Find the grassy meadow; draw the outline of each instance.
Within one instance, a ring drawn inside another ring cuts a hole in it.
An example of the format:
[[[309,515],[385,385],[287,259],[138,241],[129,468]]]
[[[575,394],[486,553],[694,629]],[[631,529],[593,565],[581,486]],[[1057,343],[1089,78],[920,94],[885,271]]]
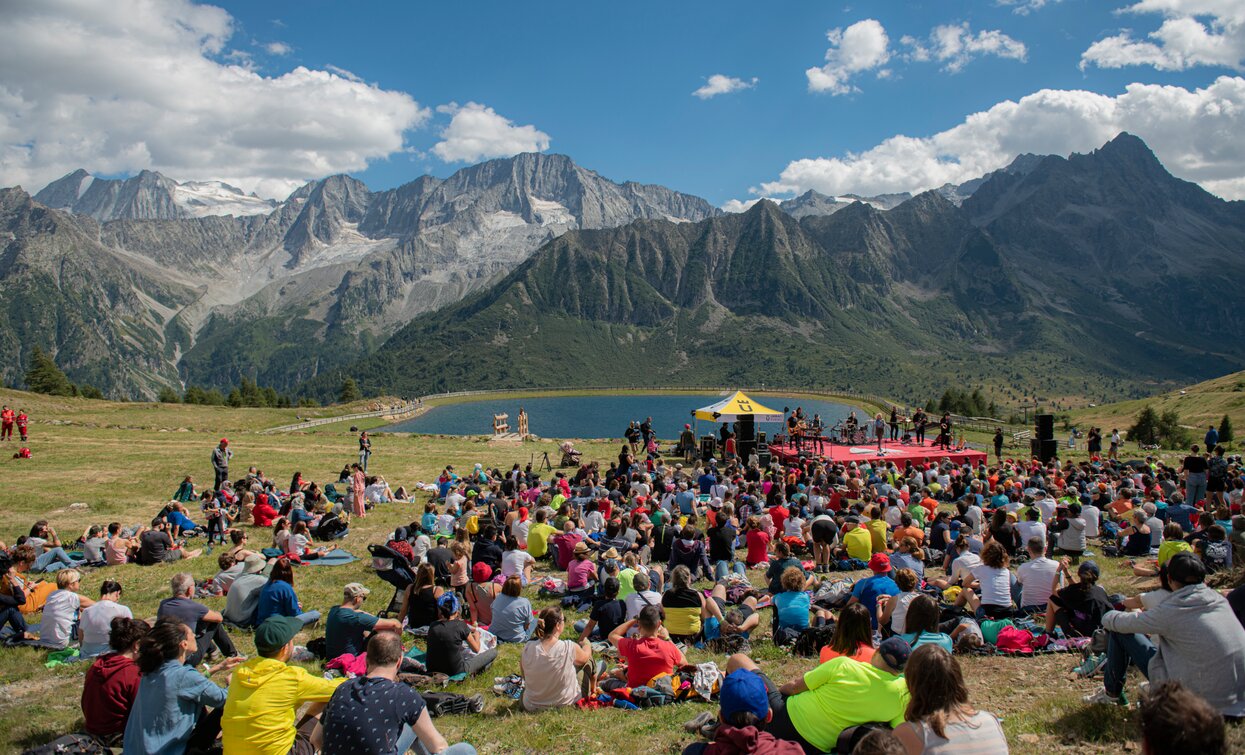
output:
[[[47,518],[64,540],[73,540],[91,523],[147,521],[166,502],[184,475],[211,482],[210,453],[220,436],[230,437],[235,477],[254,464],[284,487],[295,471],[322,483],[332,481],[342,466],[355,458],[356,442],[346,423],[325,425],[306,432],[262,435],[259,431],[307,417],[366,410],[365,404],[321,409],[239,409],[108,402],[45,397],[0,390],[0,401],[30,413],[32,460],[9,459],[16,446],[0,445],[0,540],[10,544],[37,519]],[[1083,706],[1079,698],[1099,683],[1069,678],[1077,657],[1054,655],[1032,658],[988,657],[962,659],[976,704],[1002,717],[1014,753],[1091,753],[1137,749],[1134,711]],[[690,703],[638,712],[568,710],[531,715],[491,693],[492,677],[517,672],[520,647],[505,646],[492,670],[455,688],[464,693],[484,692],[487,704],[483,715],[445,717],[436,721],[450,741],[469,740],[483,753],[538,752],[562,753],[677,752],[693,740],[679,725],[708,707]],[[12,753],[71,731],[80,724],[80,699],[84,665],[44,669],[44,653],[29,649],[0,649],[0,750]],[[506,468],[516,462],[526,464],[547,450],[556,461],[555,441],[497,443],[481,437],[379,435],[375,436],[371,472],[384,475],[393,487],[433,480],[445,464],[467,469],[475,462]],[[371,573],[365,545],[384,540],[395,525],[417,518],[427,497],[420,494],[417,503],[385,505],[351,526],[351,534],[341,545],[362,559],[346,566],[302,568],[296,575],[296,588],[304,606],[324,611],[340,602],[341,586],[358,580],[374,589],[367,610],[382,610],[393,589]],[[217,572],[215,555],[206,555],[179,565],[110,567],[86,572],[83,593],[95,597],[104,578],[120,580],[125,590],[123,601],[140,617],[154,617],[158,601],[168,594],[168,578],[184,567],[201,580]],[[808,669],[812,661],[795,658],[762,639],[754,643],[753,654],[776,682],[786,681]],[[1103,563],[1107,590],[1132,593],[1152,585],[1124,574],[1115,561]],[[577,442],[586,458],[608,460],[617,453],[618,440]],[[249,634],[233,634],[242,653],[254,652]],[[269,545],[270,532],[253,530],[252,544]],[[1234,751],[1245,751],[1245,733],[1233,731]],[[711,660],[710,654],[692,651],[692,660]],[[223,607],[224,598],[205,600],[213,609]],[[544,605],[530,590],[534,606]],[[756,637],[769,636],[765,626]]]

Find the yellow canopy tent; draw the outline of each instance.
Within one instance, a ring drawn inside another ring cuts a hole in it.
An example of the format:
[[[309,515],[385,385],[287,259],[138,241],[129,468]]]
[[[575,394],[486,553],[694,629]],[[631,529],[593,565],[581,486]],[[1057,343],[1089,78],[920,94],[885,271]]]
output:
[[[750,416],[757,422],[781,422],[784,417],[783,412],[770,409],[758,403],[739,390],[724,400],[691,412],[696,419],[714,422],[734,422],[745,416]]]

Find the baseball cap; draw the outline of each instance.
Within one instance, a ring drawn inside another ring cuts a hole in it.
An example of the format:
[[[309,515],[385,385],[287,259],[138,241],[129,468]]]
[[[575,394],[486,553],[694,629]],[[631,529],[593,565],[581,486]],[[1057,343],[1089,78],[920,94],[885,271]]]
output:
[[[220,444],[224,445],[228,445],[230,443],[229,442],[227,438],[223,438],[220,440]]]
[[[868,567],[876,573],[884,573],[891,571],[891,563],[889,557],[884,553],[874,553],[868,563]]]
[[[896,636],[884,640],[878,647],[877,651],[889,667],[897,671],[903,670],[911,653],[911,648],[908,642],[900,637]]]
[[[489,564],[482,562],[477,562],[472,568],[472,572],[473,580],[477,583],[483,583],[488,581],[492,576],[492,569]]]
[[[343,591],[345,599],[349,600],[360,597],[367,597],[372,591],[360,583],[353,582],[345,585]]]
[[[254,640],[257,651],[262,655],[266,656],[276,652],[286,645],[302,630],[304,625],[302,620],[295,617],[276,616],[274,615],[267,618],[255,631]]]
[[[747,669],[738,669],[726,676],[721,685],[719,693],[719,700],[723,719],[729,722],[733,715],[740,712],[751,713],[762,721],[767,717],[770,709],[768,694],[763,680],[757,672]]]
[[[1093,560],[1088,560],[1079,564],[1078,569],[1078,574],[1083,575],[1092,575],[1096,580],[1100,575],[1100,568]]]

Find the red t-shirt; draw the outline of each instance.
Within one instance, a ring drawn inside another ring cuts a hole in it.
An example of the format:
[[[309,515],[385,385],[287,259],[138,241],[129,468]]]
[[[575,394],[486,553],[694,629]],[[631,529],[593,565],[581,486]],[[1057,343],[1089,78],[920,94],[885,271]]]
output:
[[[749,530],[746,536],[747,549],[746,560],[747,565],[751,566],[760,563],[768,562],[768,554],[767,549],[771,539],[769,535],[762,530]]]
[[[776,532],[780,533],[784,531],[784,524],[789,515],[789,510],[783,506],[775,506],[768,510],[775,527]]]
[[[628,662],[627,683],[630,687],[644,686],[657,675],[665,673],[672,673],[680,661],[681,653],[672,642],[653,637],[619,638],[618,647],[619,653]]]
[[[139,668],[133,660],[115,653],[109,653],[97,659],[87,671],[81,702],[84,719],[84,728],[88,733],[103,736],[124,732],[130,711],[136,696],[140,678]]]
[[[279,513],[266,502],[256,505],[252,510],[253,522],[255,526],[267,527],[272,526],[273,522]]]
[[[11,410],[4,410],[0,412],[0,422],[3,422],[5,424],[10,424],[14,422],[15,413]]]

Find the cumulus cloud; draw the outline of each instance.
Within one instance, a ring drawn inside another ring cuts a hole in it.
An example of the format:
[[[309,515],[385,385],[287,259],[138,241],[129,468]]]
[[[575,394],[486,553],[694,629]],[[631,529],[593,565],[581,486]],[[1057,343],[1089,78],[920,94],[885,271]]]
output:
[[[825,55],[825,65],[806,69],[809,90],[815,92],[828,92],[834,95],[846,94],[858,90],[851,82],[852,77],[862,72],[882,68],[890,58],[889,39],[883,25],[875,19],[866,19],[844,28],[833,28],[826,33],[830,46]]]
[[[754,77],[749,80],[733,77],[722,74],[714,74],[709,77],[704,85],[692,92],[693,95],[701,99],[709,99],[713,97],[755,87],[758,82],[758,78]]]
[[[829,195],[918,191],[972,179],[1004,166],[1021,153],[1065,154],[1094,150],[1124,130],[1142,137],[1171,172],[1227,199],[1245,199],[1245,141],[1238,136],[1245,132],[1245,78],[1225,76],[1200,89],[1133,83],[1116,97],[1080,90],[1042,90],[1015,101],[1005,101],[967,117],[962,124],[928,137],[894,136],[864,152],[796,160],[788,164],[776,181],[764,183],[753,193],[768,195],[802,193],[810,188]]]
[[[1165,18],[1159,28],[1147,35],[1149,40],[1136,38],[1129,29],[1093,43],[1081,56],[1081,69],[1094,65],[1105,68],[1118,68],[1134,65],[1148,65],[1160,70],[1179,71],[1198,66],[1220,66],[1241,70],[1245,59],[1245,3],[1240,0],[1142,0],[1120,11],[1129,14],[1160,14]]]
[[[740,213],[745,212],[763,199],[762,197],[745,200],[733,199],[729,200],[722,205],[720,209],[729,213]]]
[[[475,102],[469,102],[463,106],[453,103],[436,108],[440,112],[452,115],[450,123],[442,132],[442,140],[433,146],[432,151],[444,162],[475,162],[485,159],[511,156],[523,152],[540,152],[549,148],[550,136],[531,125],[518,126],[489,107]]]
[[[61,0],[5,3],[5,21],[0,26],[0,185],[21,184],[32,191],[79,166],[100,174],[130,173],[148,167],[180,180],[218,178],[269,197],[281,197],[309,178],[366,168],[368,162],[403,150],[406,132],[426,122],[431,113],[406,93],[386,90],[324,71],[299,67],[278,76],[264,76],[231,60],[229,42],[235,29],[232,17],[222,9],[181,0],[118,0],[101,4]]]
[[[265,50],[272,55],[283,56],[292,52],[293,48],[284,42],[276,41],[265,45]]]
[[[974,34],[968,22],[963,23],[937,26],[931,32],[927,40],[919,40],[910,36],[903,36],[900,43],[910,48],[909,58],[918,61],[937,61],[943,64],[944,70],[957,73],[974,58],[982,56],[993,56],[1024,61],[1027,56],[1027,48],[1023,43],[998,30],[980,30]]]

